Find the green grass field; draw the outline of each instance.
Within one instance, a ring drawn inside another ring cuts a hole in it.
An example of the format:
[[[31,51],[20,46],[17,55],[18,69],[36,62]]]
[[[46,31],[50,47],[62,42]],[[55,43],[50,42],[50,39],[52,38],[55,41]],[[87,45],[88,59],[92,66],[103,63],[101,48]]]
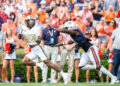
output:
[[[116,84],[112,85],[104,83],[79,83],[75,84],[77,83],[65,84],[61,83],[57,84],[53,84],[47,83],[48,84],[36,83],[15,83],[11,84],[7,83],[9,84],[0,84],[0,86],[120,86],[120,84]]]

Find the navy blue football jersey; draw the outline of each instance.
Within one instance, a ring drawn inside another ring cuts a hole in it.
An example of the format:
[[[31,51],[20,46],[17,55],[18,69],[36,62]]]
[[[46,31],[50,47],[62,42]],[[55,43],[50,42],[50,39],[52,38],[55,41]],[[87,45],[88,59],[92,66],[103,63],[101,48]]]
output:
[[[76,42],[78,43],[78,47],[80,48],[81,47],[86,53],[87,51],[92,45],[84,35],[81,30],[76,28],[76,29],[73,30],[76,31],[79,33],[76,37],[76,35],[71,35],[72,39]]]

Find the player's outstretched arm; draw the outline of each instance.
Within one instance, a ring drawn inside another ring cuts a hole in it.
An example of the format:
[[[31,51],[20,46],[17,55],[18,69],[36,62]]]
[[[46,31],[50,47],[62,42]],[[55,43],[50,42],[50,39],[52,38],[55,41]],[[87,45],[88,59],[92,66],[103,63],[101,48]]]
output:
[[[68,45],[71,44],[75,43],[77,45],[74,41],[71,40],[67,42],[64,42],[56,44],[58,46]]]
[[[55,29],[56,31],[69,34],[72,35],[76,35],[77,37],[78,33],[77,31],[76,31],[64,29]]]

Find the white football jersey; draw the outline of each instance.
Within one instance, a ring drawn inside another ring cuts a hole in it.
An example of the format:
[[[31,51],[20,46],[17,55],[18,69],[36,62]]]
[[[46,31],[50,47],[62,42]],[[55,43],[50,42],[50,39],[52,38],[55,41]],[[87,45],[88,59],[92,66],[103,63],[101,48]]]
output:
[[[37,43],[36,42],[38,38],[39,35],[40,37],[41,28],[37,26],[35,26],[31,29],[29,30],[24,24],[20,29],[20,35],[21,33],[24,37],[24,39],[28,45],[36,45]]]

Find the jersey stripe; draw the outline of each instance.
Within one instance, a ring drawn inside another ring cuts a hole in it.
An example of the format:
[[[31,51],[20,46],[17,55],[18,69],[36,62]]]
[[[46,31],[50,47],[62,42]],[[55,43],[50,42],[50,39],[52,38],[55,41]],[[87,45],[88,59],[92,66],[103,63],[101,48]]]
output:
[[[98,68],[100,66],[98,58],[93,47],[91,47],[91,50],[94,58],[96,62]]]

